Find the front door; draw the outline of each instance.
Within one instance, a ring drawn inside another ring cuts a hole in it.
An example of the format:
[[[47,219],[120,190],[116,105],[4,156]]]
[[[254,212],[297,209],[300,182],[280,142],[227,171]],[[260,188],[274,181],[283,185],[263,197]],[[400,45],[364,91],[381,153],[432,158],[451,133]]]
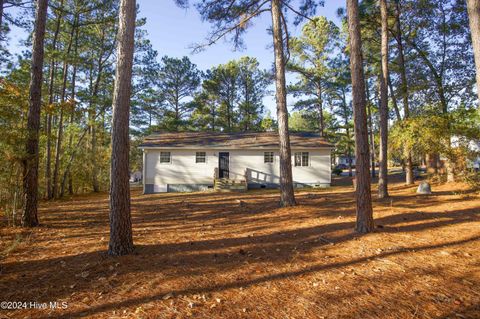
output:
[[[219,152],[219,177],[222,178],[229,178],[229,152]]]

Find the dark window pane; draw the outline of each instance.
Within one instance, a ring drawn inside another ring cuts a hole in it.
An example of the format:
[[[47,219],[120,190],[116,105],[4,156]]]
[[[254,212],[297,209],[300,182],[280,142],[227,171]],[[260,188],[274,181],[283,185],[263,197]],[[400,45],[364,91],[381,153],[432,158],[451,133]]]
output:
[[[302,166],[309,166],[309,153],[307,152],[303,152],[302,155]]]
[[[264,163],[273,163],[274,161],[274,153],[272,152],[264,152]]]
[[[196,152],[196,163],[206,163],[206,152]]]
[[[171,156],[170,152],[160,152],[160,163],[170,163],[171,161]]]
[[[295,153],[295,166],[302,166],[302,153],[298,152],[299,153]]]

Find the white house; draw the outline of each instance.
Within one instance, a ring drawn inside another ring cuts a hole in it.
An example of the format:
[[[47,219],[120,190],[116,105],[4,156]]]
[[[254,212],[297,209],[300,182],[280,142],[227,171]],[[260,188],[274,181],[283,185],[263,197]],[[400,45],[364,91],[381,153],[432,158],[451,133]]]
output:
[[[355,156],[347,156],[341,155],[336,158],[336,165],[344,165],[349,166],[350,160],[352,164],[352,166],[355,166],[356,162],[356,160]]]
[[[467,164],[468,166],[472,168],[476,171],[480,171],[480,140],[476,140],[464,137],[458,136],[453,136],[451,139],[451,146],[454,147],[459,147],[463,145],[464,146],[471,152],[471,158],[468,159]]]
[[[213,188],[215,180],[243,181],[250,188],[279,188],[279,138],[277,132],[250,132],[244,133],[200,132],[160,133],[146,137],[140,147],[143,151],[143,179],[144,193],[151,193],[185,191],[197,191]],[[313,133],[290,133],[290,142],[292,153],[292,170],[295,187],[328,187],[331,182],[331,151],[333,147],[317,134]]]

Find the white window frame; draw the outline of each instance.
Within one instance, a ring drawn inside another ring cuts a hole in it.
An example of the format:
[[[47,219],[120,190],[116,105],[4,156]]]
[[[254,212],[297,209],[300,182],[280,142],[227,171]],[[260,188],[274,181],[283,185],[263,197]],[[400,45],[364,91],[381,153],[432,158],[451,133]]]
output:
[[[295,152],[294,155],[294,167],[309,167],[310,165],[311,160],[310,159],[310,153],[308,152]],[[300,165],[297,165],[297,156],[300,156]],[[304,161],[304,157],[306,154],[307,158],[306,163]]]
[[[275,153],[270,151],[265,151],[264,154],[263,159],[264,157],[264,164],[273,164],[275,161]],[[266,157],[267,152],[268,153],[271,154],[271,162],[269,161],[265,161]]]
[[[160,164],[165,165],[171,164],[172,162],[172,156],[171,152],[167,151],[161,151],[159,156],[159,160]],[[162,154],[166,154],[168,153],[169,158],[169,162],[166,162],[162,161]]]
[[[203,151],[196,151],[195,154],[195,163],[198,164],[206,164],[207,162],[207,152]],[[202,162],[197,161],[198,157],[198,153],[203,153],[204,155],[204,161]]]

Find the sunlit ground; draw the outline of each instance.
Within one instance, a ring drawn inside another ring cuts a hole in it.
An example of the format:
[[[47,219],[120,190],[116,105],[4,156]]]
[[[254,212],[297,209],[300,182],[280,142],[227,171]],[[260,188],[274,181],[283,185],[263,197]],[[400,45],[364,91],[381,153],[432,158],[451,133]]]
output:
[[[350,186],[336,186],[326,190],[308,190],[297,192],[298,207],[292,208],[278,208],[278,191],[258,191],[243,193],[209,193],[142,195],[136,189],[131,197],[136,251],[134,255],[114,259],[105,255],[108,239],[108,199],[106,194],[87,195],[41,205],[40,216],[42,227],[32,230],[1,228],[3,258],[0,279],[0,301],[67,302],[65,309],[33,309],[18,311],[0,310],[1,317],[11,318],[90,317],[113,318],[462,318],[480,318],[480,194],[461,184],[435,185],[431,196],[416,196],[414,187],[406,187],[399,181],[391,186],[391,199],[374,201],[375,233],[362,236],[354,233],[354,195]]]

